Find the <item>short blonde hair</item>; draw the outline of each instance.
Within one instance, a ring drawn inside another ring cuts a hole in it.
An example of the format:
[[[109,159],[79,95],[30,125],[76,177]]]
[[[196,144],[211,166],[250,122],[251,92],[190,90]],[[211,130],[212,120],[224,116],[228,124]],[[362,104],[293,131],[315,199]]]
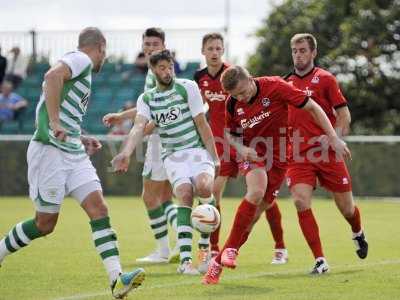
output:
[[[317,43],[316,39],[312,34],[308,33],[298,33],[293,36],[290,41],[290,45],[292,46],[297,43],[305,41],[307,42],[309,46],[311,51],[317,49]]]
[[[222,73],[220,81],[221,81],[222,86],[225,91],[231,91],[236,88],[237,85],[240,80],[242,80],[250,78],[250,75],[248,71],[244,68],[240,66],[233,66],[228,68]]]

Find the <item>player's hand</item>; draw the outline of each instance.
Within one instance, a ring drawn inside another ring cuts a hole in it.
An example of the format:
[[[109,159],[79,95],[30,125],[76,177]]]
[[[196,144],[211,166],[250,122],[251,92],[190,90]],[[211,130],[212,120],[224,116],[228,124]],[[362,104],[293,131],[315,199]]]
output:
[[[336,136],[336,137],[331,138],[329,143],[330,145],[340,158],[345,159],[350,159],[351,161],[351,153],[347,145],[343,140]]]
[[[99,151],[102,147],[102,145],[99,140],[93,137],[82,136],[81,139],[82,142],[88,155],[90,156],[94,154]]]
[[[58,122],[51,121],[49,124],[51,129],[52,129],[54,136],[57,140],[61,141],[65,141],[66,137],[67,137],[66,130],[62,127],[60,123]]]
[[[111,164],[114,172],[119,173],[123,173],[127,172],[129,166],[130,160],[130,155],[129,155],[124,152],[121,152],[118,154],[112,159]]]
[[[258,156],[257,152],[252,148],[244,146],[240,151],[240,155],[242,156],[245,161],[259,161],[260,159]]]
[[[102,120],[104,125],[107,127],[109,127],[120,124],[123,120],[120,114],[118,113],[109,113],[104,116]]]

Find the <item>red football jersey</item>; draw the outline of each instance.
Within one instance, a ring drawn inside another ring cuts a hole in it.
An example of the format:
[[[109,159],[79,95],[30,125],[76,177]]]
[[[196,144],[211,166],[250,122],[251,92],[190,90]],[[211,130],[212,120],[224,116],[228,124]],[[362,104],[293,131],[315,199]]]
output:
[[[227,64],[223,64],[221,68],[215,76],[212,76],[208,73],[207,68],[202,69],[196,72],[194,76],[194,79],[197,83],[200,89],[203,98],[207,103],[209,107],[209,121],[210,125],[213,135],[223,138],[224,136],[224,130],[223,132],[225,117],[225,107],[228,94],[224,92],[222,86],[220,82],[220,77],[222,73],[228,66]]]
[[[266,77],[254,78],[257,89],[256,95],[247,103],[241,102],[231,96],[227,102],[226,127],[232,135],[242,137],[244,146],[249,146],[255,149],[260,157],[268,158],[267,150],[272,146],[273,152],[273,162],[278,166],[282,166],[286,165],[286,150],[287,136],[288,114],[288,104],[301,108],[307,103],[308,97],[300,90],[289,84],[279,77],[275,76],[271,77],[267,76]]]
[[[335,113],[335,109],[347,105],[347,101],[342,94],[335,77],[327,71],[317,67],[315,67],[308,73],[301,77],[293,72],[285,77],[287,82],[302,90],[315,101],[319,104],[326,114],[334,127],[336,120]],[[294,130],[298,130],[301,137],[304,137],[304,142],[300,143],[300,153],[301,153],[317,145],[316,143],[312,144],[308,144],[308,140],[313,137],[314,137],[326,134],[319,125],[317,125],[312,115],[305,111],[290,106],[289,111],[289,124]]]

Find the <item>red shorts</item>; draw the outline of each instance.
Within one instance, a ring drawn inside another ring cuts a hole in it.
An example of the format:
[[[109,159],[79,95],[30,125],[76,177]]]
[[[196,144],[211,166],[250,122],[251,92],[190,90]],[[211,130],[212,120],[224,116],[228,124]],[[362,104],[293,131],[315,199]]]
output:
[[[223,145],[219,143],[216,143],[216,145],[217,153],[220,159],[221,164],[219,174],[218,173],[219,176],[230,177],[234,178],[237,177],[239,170],[239,165],[237,161],[236,160],[236,153],[232,147],[230,147],[229,151],[230,152],[225,154],[224,151]]]
[[[264,196],[264,201],[270,204],[275,200],[279,193],[280,188],[285,178],[286,173],[287,169],[284,167],[278,167],[274,165],[267,171],[268,183],[266,192]],[[246,161],[240,163],[239,166],[240,173],[244,176],[250,171],[257,168],[261,168],[266,169],[266,161],[256,162],[250,162]]]
[[[336,161],[333,153],[331,154],[329,162],[290,162],[287,172],[287,184],[290,188],[295,185],[300,183],[312,185],[315,189],[317,184],[317,178],[321,186],[332,192],[336,192],[340,193],[352,191],[351,177],[350,176],[348,170],[344,161]]]

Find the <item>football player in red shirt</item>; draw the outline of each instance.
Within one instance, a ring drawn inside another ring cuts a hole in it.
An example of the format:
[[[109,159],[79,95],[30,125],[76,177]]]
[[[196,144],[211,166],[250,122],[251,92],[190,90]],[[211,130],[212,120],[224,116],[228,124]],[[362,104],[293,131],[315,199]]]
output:
[[[204,36],[202,42],[202,53],[205,57],[206,63],[206,67],[196,72],[194,78],[199,86],[204,102],[209,106],[208,117],[209,121],[216,143],[217,151],[221,161],[221,166],[219,176],[215,179],[213,193],[216,203],[216,207],[220,212],[220,203],[226,183],[229,178],[235,178],[238,173],[238,163],[234,148],[229,146],[229,142],[224,138],[225,118],[225,106],[228,95],[223,89],[220,80],[221,74],[229,66],[221,60],[224,53],[224,40],[222,35],[218,33],[209,33]],[[265,212],[267,220],[270,226],[275,243],[274,255],[271,264],[283,264],[287,262],[288,256],[283,237],[283,233],[280,209],[275,201],[274,204]],[[211,256],[217,255],[219,251],[218,243],[220,227],[216,231],[211,234]],[[199,252],[199,261],[203,262],[211,257],[204,250]],[[208,250],[208,244],[205,245]]]
[[[217,284],[222,271],[222,267],[235,268],[239,248],[245,243],[252,226],[257,217],[257,209],[262,211],[272,205],[286,173],[286,131],[288,119],[288,105],[294,106],[302,109],[313,115],[317,123],[324,131],[330,146],[335,150],[338,156],[350,157],[350,152],[346,145],[337,135],[325,113],[319,105],[300,90],[287,83],[279,77],[266,77],[252,78],[244,68],[237,66],[226,69],[221,77],[221,82],[225,91],[231,95],[227,102],[226,115],[227,138],[243,159],[239,169],[244,173],[247,187],[246,195],[238,207],[229,236],[223,248],[216,257],[211,260],[208,270],[203,279],[203,284]]]
[[[336,205],[351,227],[357,255],[363,259],[367,256],[368,246],[361,225],[360,211],[353,201],[351,179],[344,161],[336,159],[334,150],[326,146],[326,136],[323,130],[310,115],[301,110],[294,107],[289,107],[289,125],[293,129],[292,144],[292,158],[289,164],[287,175],[287,180],[298,214],[300,226],[306,240],[316,260],[315,265],[311,272],[313,274],[320,274],[328,271],[329,267],[324,256],[319,235],[319,228],[311,209],[312,195],[318,180],[321,185],[333,194]],[[322,107],[339,136],[348,135],[351,118],[347,103],[341,92],[335,77],[329,72],[314,65],[314,60],[317,54],[317,41],[311,34],[296,34],[291,40],[291,45],[294,71],[285,78],[288,83],[302,90]]]

